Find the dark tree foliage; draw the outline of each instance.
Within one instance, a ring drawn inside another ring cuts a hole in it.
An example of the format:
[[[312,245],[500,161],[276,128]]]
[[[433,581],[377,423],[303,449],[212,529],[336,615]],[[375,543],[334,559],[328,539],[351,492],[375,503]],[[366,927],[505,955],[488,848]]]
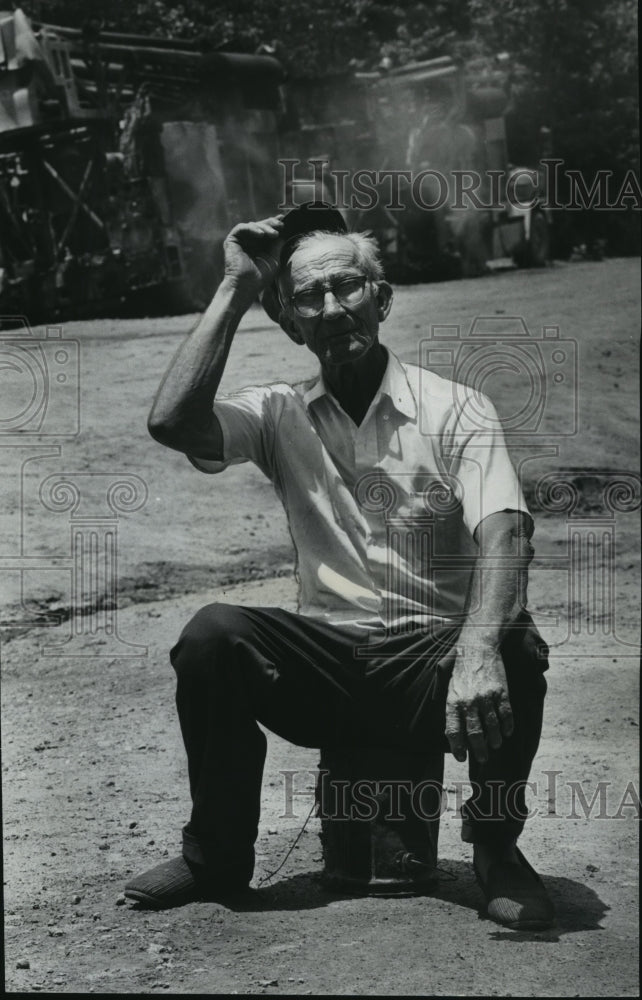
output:
[[[479,39],[487,46],[499,46],[515,56],[514,88],[523,131],[528,132],[532,122],[547,114],[556,131],[556,151],[566,159],[594,169],[605,167],[605,161],[627,167],[636,165],[638,134],[636,4],[631,0],[544,0],[526,3],[509,0],[495,0],[492,4],[479,0],[471,0],[470,5]]]
[[[513,110],[509,124],[514,146],[514,158],[526,162],[533,159],[532,138],[542,122],[552,127],[554,154],[564,160],[564,169],[581,170],[589,182],[599,170],[613,172],[609,190],[614,197],[629,169],[639,174],[639,122],[636,0],[519,0],[470,0],[469,8],[477,39],[484,48],[504,49],[513,56]],[[589,240],[601,237],[621,252],[637,252],[640,238],[639,212],[606,212],[593,210],[580,213],[574,224],[576,234]],[[561,190],[562,200],[569,193]]]

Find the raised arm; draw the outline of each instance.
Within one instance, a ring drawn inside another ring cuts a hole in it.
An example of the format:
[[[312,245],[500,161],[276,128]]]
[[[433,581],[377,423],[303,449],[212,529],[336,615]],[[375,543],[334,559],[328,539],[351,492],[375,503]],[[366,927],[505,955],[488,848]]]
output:
[[[516,621],[527,600],[527,570],[533,554],[531,543],[532,522],[529,516],[520,512],[505,511],[491,514],[482,521],[475,534],[481,559],[478,573],[474,573],[468,600],[468,614],[451,657],[453,664],[447,699],[446,718],[446,733],[453,754],[457,760],[465,760],[468,750],[481,762],[487,759],[489,747],[495,749],[512,733],[513,721],[500,645],[510,625]]]
[[[241,319],[261,289],[273,279],[278,266],[279,233],[282,225],[281,216],[276,216],[262,221],[237,225],[230,233],[224,243],[225,259],[224,277],[213,299],[196,326],[181,345],[164,376],[153,403],[148,422],[148,429],[153,438],[168,447],[204,459],[222,460],[223,456],[223,441],[220,425],[213,412],[212,405],[224,371],[232,341]]]

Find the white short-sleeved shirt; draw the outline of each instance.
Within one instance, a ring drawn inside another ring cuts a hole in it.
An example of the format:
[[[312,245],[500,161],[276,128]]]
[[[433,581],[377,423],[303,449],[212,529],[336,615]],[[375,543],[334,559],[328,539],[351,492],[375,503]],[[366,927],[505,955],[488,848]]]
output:
[[[411,621],[427,625],[461,621],[477,548],[472,536],[478,524],[488,515],[501,510],[528,511],[494,407],[485,396],[415,365],[404,364],[388,349],[388,363],[381,385],[362,423],[357,427],[325,386],[321,376],[295,385],[283,383],[249,387],[214,401],[214,411],[222,427],[225,462],[190,458],[201,471],[216,473],[235,463],[251,460],[270,478],[285,508],[295,549],[300,613],[340,625],[360,626],[366,629],[401,626]]]

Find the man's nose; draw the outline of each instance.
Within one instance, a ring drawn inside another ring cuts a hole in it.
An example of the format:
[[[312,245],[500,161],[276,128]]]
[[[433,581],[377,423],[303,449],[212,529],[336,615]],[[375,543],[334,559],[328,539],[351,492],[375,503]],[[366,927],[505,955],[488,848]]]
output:
[[[331,320],[345,315],[345,310],[337,298],[332,289],[327,289],[324,295],[323,318]]]

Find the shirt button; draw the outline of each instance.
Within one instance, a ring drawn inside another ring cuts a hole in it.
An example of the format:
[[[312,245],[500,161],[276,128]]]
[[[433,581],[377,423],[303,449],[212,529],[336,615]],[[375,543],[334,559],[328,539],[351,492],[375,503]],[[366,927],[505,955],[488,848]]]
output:
[[[386,413],[383,417],[383,418],[385,421],[389,420],[389,415],[387,414]]]

